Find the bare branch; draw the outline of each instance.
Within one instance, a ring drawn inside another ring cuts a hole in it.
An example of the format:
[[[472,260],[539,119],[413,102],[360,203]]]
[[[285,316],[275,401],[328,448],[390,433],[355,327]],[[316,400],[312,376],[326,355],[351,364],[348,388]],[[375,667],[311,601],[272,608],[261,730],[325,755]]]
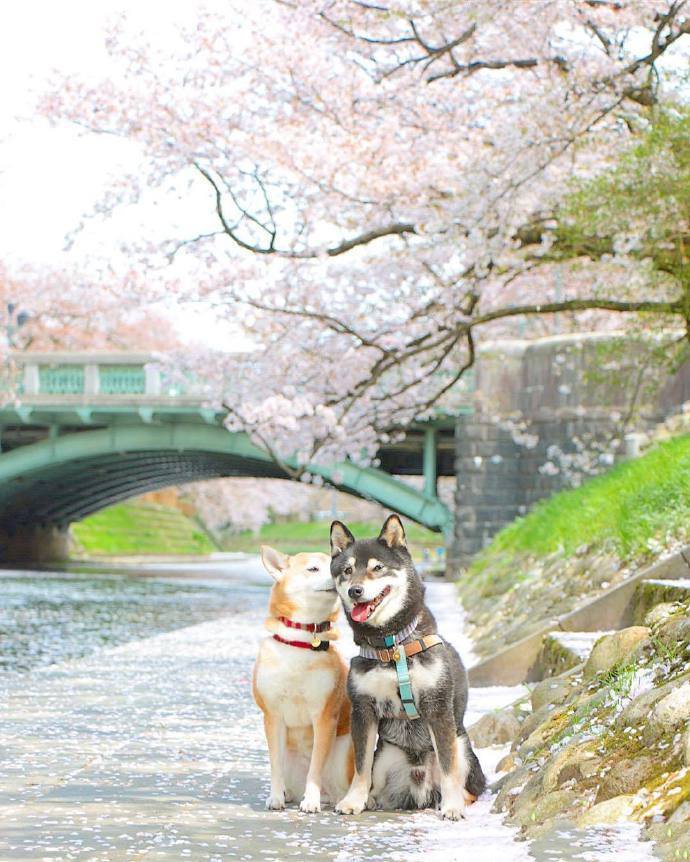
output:
[[[275,228],[266,226],[255,216],[242,207],[233,191],[224,183],[231,198],[243,218],[247,218],[269,234],[270,240],[267,247],[248,242],[236,233],[238,224],[232,224],[228,221],[223,205],[223,192],[218,182],[206,168],[195,162],[194,166],[211,186],[214,192],[216,213],[221,223],[224,233],[241,248],[257,254],[268,255],[290,259],[315,259],[323,255],[334,257],[345,253],[357,247],[366,245],[381,238],[417,233],[414,223],[394,222],[388,225],[366,231],[352,238],[343,240],[335,246],[297,251],[277,248],[275,244],[276,234]],[[263,194],[267,193],[264,186],[261,182]],[[272,211],[269,205],[268,210],[272,218]]]

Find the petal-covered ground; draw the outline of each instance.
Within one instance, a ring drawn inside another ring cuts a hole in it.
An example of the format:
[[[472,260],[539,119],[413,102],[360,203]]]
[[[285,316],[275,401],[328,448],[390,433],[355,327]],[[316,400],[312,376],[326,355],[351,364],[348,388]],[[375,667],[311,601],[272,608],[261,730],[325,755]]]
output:
[[[489,795],[470,808],[465,822],[445,823],[434,813],[366,813],[357,818],[342,818],[327,810],[317,815],[303,815],[294,807],[284,812],[268,812],[263,808],[268,789],[268,763],[260,716],[250,696],[250,676],[268,592],[257,587],[229,616],[99,651],[86,658],[7,676],[0,680],[0,861],[31,860],[110,862],[125,860],[352,860],[471,860],[475,862],[519,862],[533,858],[492,808]],[[429,596],[447,634],[461,636],[461,619],[450,584],[431,584]],[[557,854],[552,841],[541,852],[542,859],[600,858],[607,843],[618,862],[631,836],[619,842],[611,832],[590,857],[585,843],[577,855]],[[514,698],[515,691],[488,689],[472,691],[470,720]],[[502,751],[480,752],[488,772]]]

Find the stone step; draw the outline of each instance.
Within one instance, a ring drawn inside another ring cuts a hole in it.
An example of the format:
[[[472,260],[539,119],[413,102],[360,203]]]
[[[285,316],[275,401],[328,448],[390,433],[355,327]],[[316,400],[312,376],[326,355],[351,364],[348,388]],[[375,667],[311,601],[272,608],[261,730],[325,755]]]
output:
[[[543,628],[503,648],[493,655],[482,660],[467,670],[471,686],[517,685],[526,681],[529,673],[542,649],[544,637],[554,630],[573,632],[621,629],[634,624],[633,609],[635,593],[641,583],[651,580],[671,580],[676,583],[685,583],[690,567],[690,544],[678,552],[634,574],[627,580],[608,589],[600,595],[586,601],[569,613],[544,623]]]
[[[657,605],[664,603],[679,602],[690,602],[690,579],[670,579],[652,578],[644,581],[637,586],[633,600],[632,620],[635,625],[642,625],[650,610]]]
[[[528,674],[528,681],[538,681],[549,677],[556,676],[585,662],[597,640],[610,632],[606,631],[579,632],[552,631],[543,637],[542,646]]]

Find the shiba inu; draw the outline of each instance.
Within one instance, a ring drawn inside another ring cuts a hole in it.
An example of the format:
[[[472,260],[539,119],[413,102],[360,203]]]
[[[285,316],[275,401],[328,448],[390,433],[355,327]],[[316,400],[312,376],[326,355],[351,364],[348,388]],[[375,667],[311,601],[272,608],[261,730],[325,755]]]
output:
[[[487,782],[463,726],[468,693],[467,673],[455,648],[438,635],[434,617],[424,602],[424,587],[409,555],[403,526],[398,515],[390,515],[377,538],[357,541],[345,524],[335,520],[331,527],[331,573],[361,655],[352,659],[348,680],[348,691],[352,704],[352,737],[354,745],[355,771],[351,786],[335,809],[341,814],[359,814],[365,807],[386,809],[440,807],[442,817],[453,820],[462,818],[466,802],[482,794]]]
[[[305,812],[321,811],[322,791],[326,801],[335,802],[345,793],[353,775],[353,756],[350,732],[350,706],[346,692],[347,667],[343,658],[331,644],[337,635],[332,626],[338,614],[338,599],[329,570],[330,557],[323,553],[304,553],[288,556],[267,546],[261,546],[261,557],[265,568],[274,579],[269,602],[269,615],[265,624],[270,634],[261,643],[254,667],[252,689],[254,698],[263,715],[271,769],[271,790],[265,806],[270,809],[283,809],[287,802],[301,798],[300,809]]]

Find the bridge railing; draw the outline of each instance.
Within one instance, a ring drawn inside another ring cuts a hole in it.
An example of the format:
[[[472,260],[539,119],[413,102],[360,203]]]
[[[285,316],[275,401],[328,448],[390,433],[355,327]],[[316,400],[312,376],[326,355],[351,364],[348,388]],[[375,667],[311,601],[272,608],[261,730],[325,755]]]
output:
[[[18,396],[46,396],[74,395],[93,396],[144,395],[154,397],[183,395],[182,386],[175,385],[162,374],[160,362],[152,354],[136,353],[80,353],[53,352],[49,353],[14,353],[11,360],[18,370]]]

